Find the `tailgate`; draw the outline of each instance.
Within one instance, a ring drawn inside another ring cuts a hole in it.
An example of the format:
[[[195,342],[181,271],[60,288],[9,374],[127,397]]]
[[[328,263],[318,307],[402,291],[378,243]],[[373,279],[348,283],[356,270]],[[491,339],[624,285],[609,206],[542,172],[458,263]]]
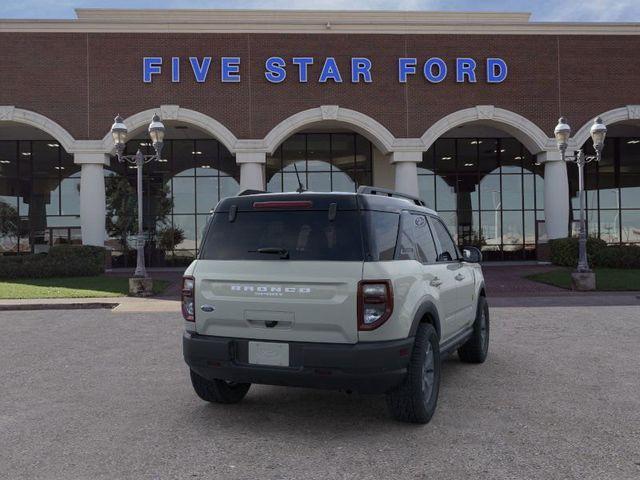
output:
[[[196,269],[195,304],[196,332],[205,335],[286,341],[341,343],[357,343],[357,286],[362,277],[362,261],[298,261],[264,260],[252,261],[198,260]]]

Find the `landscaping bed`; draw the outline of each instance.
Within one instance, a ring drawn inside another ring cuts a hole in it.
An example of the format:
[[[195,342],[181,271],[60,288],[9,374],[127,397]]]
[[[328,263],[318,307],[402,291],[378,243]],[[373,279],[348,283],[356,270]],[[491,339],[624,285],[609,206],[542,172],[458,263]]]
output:
[[[117,297],[129,295],[128,278],[124,277],[99,275],[100,276],[54,278],[0,280],[0,299],[74,298],[86,298]],[[154,294],[161,294],[170,283],[169,281],[154,279]]]
[[[640,269],[623,269],[601,268],[596,268],[592,270],[596,273],[596,289],[600,291],[631,291],[640,290]],[[542,283],[556,286],[562,288],[571,289],[571,274],[576,268],[559,268],[554,270],[528,275],[525,278]]]

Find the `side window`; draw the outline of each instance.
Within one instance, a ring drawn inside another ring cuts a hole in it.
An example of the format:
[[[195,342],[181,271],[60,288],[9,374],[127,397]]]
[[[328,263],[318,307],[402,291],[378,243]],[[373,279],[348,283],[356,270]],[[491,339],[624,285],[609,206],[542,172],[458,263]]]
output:
[[[403,212],[401,216],[401,226],[399,234],[395,258],[398,260],[418,260],[415,244],[413,228],[413,216],[407,212]]]
[[[436,248],[426,215],[414,214],[404,211],[401,217],[401,226],[396,255],[396,260],[416,260],[422,263],[432,263],[436,261]]]
[[[457,250],[453,241],[448,231],[442,222],[442,221],[436,218],[430,218],[429,220],[434,234],[438,240],[441,248],[441,252],[437,260],[443,262],[458,260],[458,255]]]
[[[437,254],[434,241],[426,216],[413,214],[411,215],[413,222],[413,228],[417,252],[417,259],[422,263],[432,263],[436,261]]]

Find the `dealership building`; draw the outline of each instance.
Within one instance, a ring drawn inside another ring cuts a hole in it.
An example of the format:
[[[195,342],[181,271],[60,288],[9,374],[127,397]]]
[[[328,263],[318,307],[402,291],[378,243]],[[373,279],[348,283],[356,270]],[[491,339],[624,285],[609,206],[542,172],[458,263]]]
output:
[[[118,113],[129,130],[127,153],[153,153],[146,128],[156,112],[166,127],[162,159],[143,166],[145,228],[149,234],[149,263],[186,262],[196,254],[209,213],[219,200],[244,188],[290,192],[297,188],[296,168],[305,187],[314,191],[354,191],[360,185],[373,185],[419,196],[445,220],[459,243],[480,245],[487,258],[498,260],[536,259],[549,239],[575,234],[579,217],[577,166],[562,161],[552,131],[562,115],[573,128],[568,150],[593,151],[588,130],[597,116],[609,128],[601,161],[589,163],[585,171],[588,231],[611,244],[640,242],[640,23],[539,23],[524,13],[491,13],[183,10],[77,10],[76,20],[0,20],[0,254],[39,252],[59,243],[106,245],[113,251],[114,265],[127,265],[122,241],[107,219],[121,212],[123,192],[135,192],[137,168],[117,160],[109,127]],[[163,255],[153,255],[163,244],[157,238],[174,228],[184,232],[178,244],[165,244]]]

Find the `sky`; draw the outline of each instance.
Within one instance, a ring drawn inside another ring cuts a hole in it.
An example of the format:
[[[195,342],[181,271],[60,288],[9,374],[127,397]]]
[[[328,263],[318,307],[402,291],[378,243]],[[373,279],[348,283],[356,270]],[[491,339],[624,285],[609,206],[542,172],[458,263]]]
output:
[[[257,9],[336,9],[365,10],[411,10],[482,11],[505,11],[532,12],[532,21],[568,21],[611,22],[640,21],[640,0],[438,0],[238,0],[0,0],[0,18],[75,18],[74,8],[157,8],[159,3],[164,8],[234,8]]]

